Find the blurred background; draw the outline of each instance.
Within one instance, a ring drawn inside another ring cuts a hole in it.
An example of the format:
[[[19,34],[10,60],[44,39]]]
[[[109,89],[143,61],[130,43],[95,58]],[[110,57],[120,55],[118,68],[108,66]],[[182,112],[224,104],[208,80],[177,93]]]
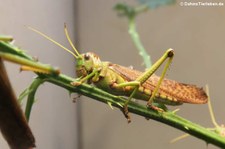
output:
[[[34,33],[26,28],[26,26],[31,26],[45,33],[69,48],[63,30],[63,24],[66,22],[73,40],[76,44],[77,48],[83,52],[92,51],[99,55],[103,61],[110,61],[125,66],[132,66],[138,70],[144,71],[143,62],[134,46],[128,33],[128,22],[126,18],[119,17],[113,9],[113,6],[119,2],[126,2],[130,5],[137,5],[137,1],[132,0],[97,0],[93,1],[89,0],[44,0],[34,1],[24,0],[23,2],[14,0],[8,0],[1,3],[0,8],[0,16],[2,20],[0,24],[0,34],[11,35],[15,38],[15,44],[25,50],[32,56],[38,57],[39,61],[59,67],[63,73],[71,76],[75,76],[75,61],[73,57],[60,48]],[[199,139],[193,137],[189,137],[172,144],[168,143],[173,139],[183,134],[183,132],[155,121],[146,119],[132,114],[132,123],[128,124],[122,113],[117,109],[111,110],[109,106],[91,99],[83,97],[79,99],[77,103],[73,103],[67,91],[51,84],[46,83],[39,88],[36,97],[36,101],[31,114],[30,125],[36,138],[37,149],[113,149],[118,148],[131,149],[140,148],[145,149],[154,148],[158,149],[163,148],[173,149],[188,148],[207,148],[207,144]],[[139,15],[136,20],[137,24],[137,28],[144,45],[151,56],[154,63],[169,47],[175,49],[175,58],[166,77],[172,79],[182,82],[204,86],[209,83],[211,99],[218,124],[224,124],[225,102],[223,97],[225,78],[224,80],[225,72],[223,68],[225,61],[225,41],[224,37],[225,33],[225,6],[217,7],[208,7],[180,6],[180,2],[186,2],[179,0],[175,4],[158,8]],[[193,105],[185,104],[178,107],[168,107],[171,109],[181,108],[178,114],[187,119],[200,124],[206,127],[213,127],[209,114],[207,105]],[[13,86],[18,96],[31,82],[35,75],[30,72],[25,72],[19,73],[19,67],[13,64],[7,63],[7,69]],[[0,148],[7,149],[7,144],[0,135]],[[208,149],[214,149],[214,146],[208,145]],[[224,1],[215,0],[219,3]],[[156,73],[160,74],[160,70]]]

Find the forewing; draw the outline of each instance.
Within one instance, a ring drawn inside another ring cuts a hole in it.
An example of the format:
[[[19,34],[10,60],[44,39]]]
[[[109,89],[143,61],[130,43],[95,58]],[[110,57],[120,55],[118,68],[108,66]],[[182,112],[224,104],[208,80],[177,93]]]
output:
[[[173,80],[171,80],[164,78],[158,92],[159,96],[162,96],[167,98],[170,100],[181,102],[188,103],[198,104],[207,103],[207,96],[204,90],[194,85],[186,84],[177,82]],[[118,73],[124,78],[129,81],[133,81],[137,79],[137,77],[141,75],[143,73],[141,72],[130,68],[124,67],[116,64],[112,64],[111,63],[110,68]],[[148,89],[152,92],[156,86],[160,78],[157,75],[153,74],[143,85],[143,87]]]

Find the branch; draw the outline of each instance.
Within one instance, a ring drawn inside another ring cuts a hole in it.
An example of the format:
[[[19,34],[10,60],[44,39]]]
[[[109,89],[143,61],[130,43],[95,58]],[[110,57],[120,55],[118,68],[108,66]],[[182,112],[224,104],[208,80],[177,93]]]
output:
[[[150,68],[152,66],[150,54],[149,56],[145,48],[142,43],[138,32],[137,32],[135,20],[137,15],[149,9],[147,5],[143,5],[136,7],[132,7],[127,5],[123,3],[118,3],[114,8],[118,13],[120,16],[124,16],[128,18],[129,24],[129,29],[128,31],[134,44],[143,60],[145,65],[145,68]]]
[[[29,121],[30,115],[32,108],[33,105],[35,101],[35,95],[38,88],[44,81],[44,80],[38,77],[34,79],[34,80],[28,89],[28,94],[26,106],[25,110],[25,114],[27,121]]]
[[[150,109],[145,106],[139,104],[134,102],[130,102],[128,106],[128,110],[132,113],[151,119],[158,121],[173,127],[183,131],[192,135],[207,142],[223,148],[225,147],[225,138],[221,136],[217,133],[187,120],[177,115],[173,112],[167,111],[169,112],[158,112]],[[43,81],[46,81],[61,87],[71,92],[75,92],[86,96],[98,101],[105,103],[110,103],[114,106],[120,109],[124,105],[125,99],[121,97],[110,94],[102,90],[92,86],[84,83],[77,87],[72,86],[70,83],[77,80],[62,74],[57,75],[53,74],[47,74],[37,73],[38,77]],[[23,56],[18,56],[21,55],[21,50],[19,50],[10,44],[6,43],[0,41],[0,56],[4,58],[4,54],[12,54],[12,56],[19,57],[30,61],[30,63],[34,63],[44,66],[41,63],[33,61],[27,54],[23,53]],[[50,70],[54,70],[53,68]],[[17,63],[20,64],[20,62]]]

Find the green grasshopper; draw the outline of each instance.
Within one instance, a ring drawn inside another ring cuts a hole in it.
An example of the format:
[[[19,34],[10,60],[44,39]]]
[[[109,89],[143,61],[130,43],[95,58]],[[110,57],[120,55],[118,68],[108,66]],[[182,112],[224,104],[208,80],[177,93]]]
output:
[[[72,54],[76,59],[76,73],[79,78],[77,82],[70,83],[75,86],[78,86],[82,83],[86,83],[93,84],[97,87],[105,91],[115,95],[123,96],[127,96],[128,98],[124,105],[124,113],[128,120],[129,123],[130,119],[128,115],[128,110],[127,106],[131,100],[133,98],[142,100],[147,101],[147,106],[158,111],[163,111],[163,110],[153,105],[153,103],[157,103],[169,105],[180,105],[184,103],[201,104],[207,103],[207,96],[204,90],[196,86],[177,82],[169,79],[163,79],[169,66],[172,61],[174,54],[174,50],[168,49],[163,55],[151,68],[147,69],[144,73],[136,70],[106,61],[102,62],[99,57],[95,54],[91,52],[81,54],[77,51],[70,38],[67,29],[64,25],[64,30],[67,38],[69,42],[75,53],[66,48],[48,36],[41,32],[33,28],[29,27],[30,29],[46,38],[61,47],[65,50]],[[168,59],[163,71],[161,77],[156,76],[154,72]]]

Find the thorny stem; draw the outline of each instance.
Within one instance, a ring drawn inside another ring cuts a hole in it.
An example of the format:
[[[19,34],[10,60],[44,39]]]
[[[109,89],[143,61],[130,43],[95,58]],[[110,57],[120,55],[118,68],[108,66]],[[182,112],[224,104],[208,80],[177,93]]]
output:
[[[210,86],[206,85],[206,91],[208,98],[208,106],[211,119],[213,124],[214,124],[215,128],[208,128],[208,130],[214,131],[218,133],[219,134],[224,137],[224,126],[219,126],[217,122],[216,121],[212,106],[209,92],[209,87]],[[177,141],[185,138],[191,135],[189,134],[185,134],[183,135],[178,137],[170,141],[172,143],[176,142]]]
[[[209,130],[199,125],[189,121],[181,117],[180,117],[173,112],[167,111],[169,112],[158,112],[150,109],[145,106],[139,104],[137,103],[131,102],[128,104],[128,108],[129,112],[148,118],[161,122],[170,126],[178,129],[190,134],[207,142],[215,145],[222,148],[225,148],[225,138],[221,136],[217,133]],[[121,105],[124,105],[125,101],[124,98],[119,97],[108,93],[102,90],[92,86],[84,83],[77,87],[72,86],[71,83],[77,80],[62,74],[58,75],[44,74],[39,74],[38,72],[39,79],[43,80],[62,87],[70,91],[71,92],[75,92],[86,96],[101,102],[108,104],[108,103],[112,103],[112,105],[121,109]],[[14,55],[17,56],[20,54],[15,50],[19,50],[14,47],[15,46],[10,45],[6,46],[0,46],[0,52],[4,53],[5,51],[7,54],[7,50],[11,50],[14,49]],[[28,60],[30,56],[24,54],[24,57]],[[36,88],[42,83],[36,83]],[[34,98],[34,92],[33,91],[33,95],[29,95],[33,98]],[[8,49],[6,49],[10,47],[12,48]],[[19,61],[18,64],[20,64]]]
[[[129,102],[128,108],[129,112],[148,118],[164,123],[173,127],[179,129],[196,137],[206,141],[208,143],[210,143],[220,147],[225,147],[225,138],[216,133],[205,128],[197,124],[191,122],[183,118],[178,116],[172,112],[167,112],[159,113],[153,110],[146,108],[147,107],[133,102]],[[45,80],[54,84],[62,87],[70,91],[71,92],[76,92],[96,100],[99,101],[106,103],[112,103],[112,105],[121,109],[120,105],[124,105],[125,101],[123,98],[110,94],[92,86],[86,84],[82,84],[78,87],[71,86],[70,82],[75,81],[75,80],[62,74],[56,77],[48,77],[48,75],[44,75]]]
[[[25,110],[25,114],[27,121],[29,121],[30,115],[32,108],[33,105],[35,101],[35,94],[38,88],[44,81],[42,78],[37,77],[37,79],[36,77],[30,86],[29,89],[29,94],[28,94],[26,106]]]

